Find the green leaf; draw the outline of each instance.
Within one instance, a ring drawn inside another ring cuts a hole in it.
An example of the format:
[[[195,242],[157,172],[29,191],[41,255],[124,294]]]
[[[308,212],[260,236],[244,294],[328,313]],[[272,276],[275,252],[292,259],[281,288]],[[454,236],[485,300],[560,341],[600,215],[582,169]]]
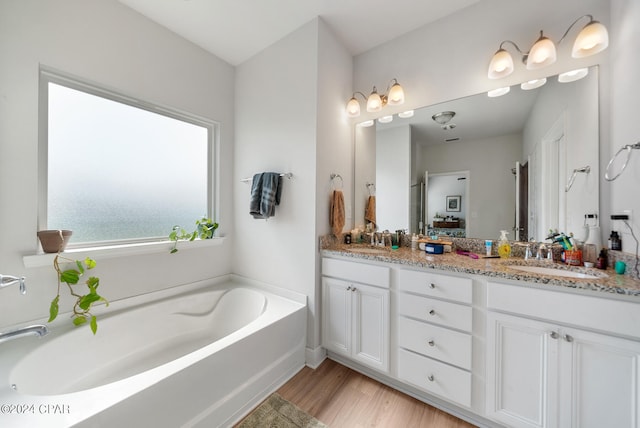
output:
[[[88,310],[92,303],[96,302],[96,301],[100,300],[100,296],[97,294],[93,293],[91,294],[83,295],[79,302],[78,306],[85,311]]]
[[[96,334],[98,326],[97,325],[97,320],[96,316],[92,316],[91,319],[90,323],[90,327],[94,335]]]
[[[170,252],[170,254],[173,254],[179,251],[178,250],[177,248],[173,248]]]
[[[85,266],[86,264],[87,269],[92,269],[96,267],[96,261],[88,257],[84,260]]]
[[[84,272],[84,267],[81,261],[76,260],[76,266],[78,267],[78,271],[80,274],[81,276]]]
[[[75,326],[79,326],[85,323],[86,323],[87,319],[83,316],[77,316],[73,319],[73,323]]]
[[[191,235],[189,239],[189,241],[194,241],[197,236],[197,232],[194,231]]]
[[[92,277],[94,276],[90,277],[89,278],[86,282],[87,285],[92,292],[96,292],[95,291],[99,285],[99,278],[97,277]]]
[[[59,304],[58,306],[59,299],[59,295],[57,295],[52,301],[50,305],[50,310],[49,308],[50,316],[47,322],[51,322],[57,317],[59,309]]]
[[[78,271],[71,269],[64,271],[61,273],[60,280],[63,282],[70,284],[77,284],[79,280],[80,274]]]

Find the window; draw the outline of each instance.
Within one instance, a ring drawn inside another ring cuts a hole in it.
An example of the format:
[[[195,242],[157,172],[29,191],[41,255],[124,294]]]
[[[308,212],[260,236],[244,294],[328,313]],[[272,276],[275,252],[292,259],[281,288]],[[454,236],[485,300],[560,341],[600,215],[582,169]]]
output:
[[[217,126],[212,122],[128,98],[46,70],[41,70],[42,131],[41,136],[41,171],[45,170],[46,184],[41,181],[40,212],[40,229],[70,229],[74,232],[69,246],[85,246],[118,243],[166,239],[173,226],[179,225],[187,229],[195,228],[195,221],[203,216],[214,217],[213,164],[214,143]]]

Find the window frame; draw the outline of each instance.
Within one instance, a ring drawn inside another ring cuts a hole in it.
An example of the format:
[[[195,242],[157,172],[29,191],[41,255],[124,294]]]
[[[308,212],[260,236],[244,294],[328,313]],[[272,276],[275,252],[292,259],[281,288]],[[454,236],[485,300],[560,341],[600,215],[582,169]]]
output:
[[[219,214],[219,147],[220,126],[218,122],[173,108],[138,99],[111,88],[41,65],[39,70],[38,121],[38,209],[37,231],[47,229],[48,215],[48,180],[49,176],[48,159],[48,133],[49,82],[92,95],[206,128],[207,132],[207,216],[217,221]],[[138,246],[142,244],[156,242],[160,243],[168,241],[169,230],[164,237],[151,237],[76,243],[72,239],[66,249],[70,250],[88,248],[112,248],[120,246]],[[192,225],[180,225],[189,230]]]

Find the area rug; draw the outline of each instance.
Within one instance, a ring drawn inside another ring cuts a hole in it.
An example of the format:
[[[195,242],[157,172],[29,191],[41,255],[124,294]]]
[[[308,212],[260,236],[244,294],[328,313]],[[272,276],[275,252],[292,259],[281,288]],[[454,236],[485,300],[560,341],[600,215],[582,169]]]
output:
[[[302,410],[276,393],[273,393],[271,396],[249,414],[236,428],[326,428],[327,426]]]

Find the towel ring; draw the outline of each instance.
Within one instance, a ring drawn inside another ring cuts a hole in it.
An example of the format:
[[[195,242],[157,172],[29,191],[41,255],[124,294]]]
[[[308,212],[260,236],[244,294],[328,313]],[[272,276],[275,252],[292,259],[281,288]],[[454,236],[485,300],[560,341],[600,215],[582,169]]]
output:
[[[622,173],[625,169],[631,156],[632,149],[640,149],[640,142],[630,145],[626,145],[621,148],[612,158],[609,162],[606,169],[605,176],[606,181],[612,181],[618,178]],[[614,161],[624,150],[627,150],[627,156],[624,162],[620,171],[614,176],[610,177],[609,171]]]
[[[340,189],[342,189],[344,184],[343,181],[342,177],[338,174],[332,173],[330,177],[331,177],[332,184],[334,184],[334,189],[336,189],[335,184],[335,179],[340,179]]]
[[[569,181],[565,188],[565,192],[567,192],[570,190],[574,183],[577,173],[584,173],[589,174],[590,172],[590,166],[585,166],[585,167],[574,169]]]

